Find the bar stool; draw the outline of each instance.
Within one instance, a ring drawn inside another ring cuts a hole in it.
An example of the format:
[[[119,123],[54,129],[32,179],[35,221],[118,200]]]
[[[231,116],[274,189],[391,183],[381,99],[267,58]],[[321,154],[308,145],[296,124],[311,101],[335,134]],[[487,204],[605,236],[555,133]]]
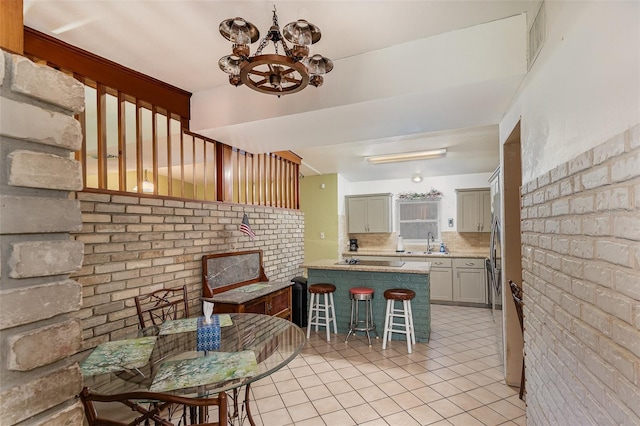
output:
[[[309,286],[308,290],[311,296],[309,304],[308,322],[307,329],[307,337],[309,339],[312,325],[315,325],[315,331],[318,332],[318,326],[323,326],[326,330],[327,342],[330,342],[330,333],[331,323],[333,323],[335,333],[337,334],[337,325],[335,313],[333,294],[336,289],[335,285],[327,283],[317,283]],[[319,296],[324,295],[323,304]],[[322,312],[324,315],[320,316]]]
[[[393,332],[398,333],[405,334],[407,342],[408,353],[412,353],[411,343],[416,344],[411,305],[411,301],[415,296],[415,292],[407,289],[389,289],[384,292],[384,296],[387,301],[383,341],[382,349],[386,349],[387,340],[391,341]],[[395,301],[402,301],[402,309],[395,309]],[[402,318],[404,322],[395,322],[395,318]]]
[[[374,295],[374,291],[372,288],[362,287],[355,287],[350,289],[351,309],[351,314],[350,318],[349,331],[345,340],[346,344],[351,334],[357,331],[361,331],[366,333],[369,345],[371,347],[370,331],[374,331],[376,338],[379,338],[373,318],[373,312],[372,303]],[[365,302],[365,312],[364,319],[359,319],[359,302]]]

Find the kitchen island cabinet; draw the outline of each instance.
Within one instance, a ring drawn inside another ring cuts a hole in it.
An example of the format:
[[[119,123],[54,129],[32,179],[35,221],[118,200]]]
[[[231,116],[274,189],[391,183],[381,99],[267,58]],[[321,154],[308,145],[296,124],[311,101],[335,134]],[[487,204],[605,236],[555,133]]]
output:
[[[430,274],[430,301],[437,303],[464,306],[489,307],[486,274],[484,263],[487,256],[483,254],[466,254],[462,257],[449,254],[445,255],[433,254],[419,254],[415,252],[364,252],[344,252],[343,256],[347,259],[378,260],[396,261],[401,259],[406,262],[427,262],[431,263]]]
[[[405,262],[401,267],[359,265],[349,265],[336,259],[330,260],[326,259],[306,263],[300,266],[307,269],[308,284],[321,283],[330,283],[336,286],[334,300],[338,331],[344,334],[348,332],[351,304],[349,289],[353,287],[369,287],[374,289],[373,314],[376,329],[381,338],[383,333],[386,308],[386,301],[383,295],[385,290],[393,288],[403,288],[415,291],[416,295],[412,302],[413,317],[416,337],[416,341],[425,343],[429,341],[430,333],[430,272],[431,264],[427,262]],[[394,338],[400,338],[398,334],[394,334]]]

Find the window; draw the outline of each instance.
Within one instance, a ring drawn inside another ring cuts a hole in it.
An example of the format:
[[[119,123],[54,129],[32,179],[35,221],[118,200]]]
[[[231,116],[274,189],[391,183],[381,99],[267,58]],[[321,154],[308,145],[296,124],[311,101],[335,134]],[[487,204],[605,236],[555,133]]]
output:
[[[396,218],[398,235],[402,236],[405,241],[427,242],[428,235],[435,240],[441,240],[440,229],[440,200],[398,200],[396,206]]]

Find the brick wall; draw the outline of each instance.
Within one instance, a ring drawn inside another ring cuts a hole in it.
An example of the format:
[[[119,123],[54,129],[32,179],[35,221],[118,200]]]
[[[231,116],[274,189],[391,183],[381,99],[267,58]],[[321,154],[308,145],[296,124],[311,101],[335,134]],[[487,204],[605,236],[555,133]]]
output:
[[[190,202],[142,197],[79,192],[77,196],[82,208],[82,230],[74,234],[77,241],[85,243],[83,268],[72,276],[83,286],[83,306],[76,316],[81,319],[85,349],[138,329],[138,325],[134,297],[160,288],[187,285],[192,315],[201,311],[201,258],[205,254],[253,249],[263,249],[263,259],[266,276],[272,281],[287,281],[302,273],[299,267],[304,257],[303,237],[304,229],[304,217],[301,211],[220,203]],[[238,231],[244,212],[248,214],[251,227],[256,234],[254,241]]]
[[[547,425],[552,424],[579,425],[640,424],[640,124],[561,165],[523,186],[522,224],[526,368],[527,376],[527,416],[529,425]]]
[[[81,268],[83,243],[69,239],[69,232],[81,229],[80,203],[69,198],[69,193],[82,188],[80,164],[70,158],[70,154],[80,148],[82,137],[80,126],[73,116],[84,108],[84,88],[74,79],[50,68],[36,65],[23,57],[0,51],[0,302],[0,340],[2,347],[2,361],[0,365],[0,416],[2,425],[22,424],[37,425],[82,425],[83,409],[75,397],[81,389],[81,375],[77,364],[69,359],[81,348],[81,323],[70,314],[81,308],[81,286],[69,278],[69,274]]]

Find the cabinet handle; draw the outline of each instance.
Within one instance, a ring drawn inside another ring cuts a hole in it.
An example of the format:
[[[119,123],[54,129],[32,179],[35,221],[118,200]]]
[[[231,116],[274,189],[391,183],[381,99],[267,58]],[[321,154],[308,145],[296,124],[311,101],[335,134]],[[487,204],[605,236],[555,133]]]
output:
[[[440,262],[435,262],[436,265],[441,265],[444,263]]]
[[[468,266],[474,266],[474,263],[472,262],[466,262],[465,265]]]

